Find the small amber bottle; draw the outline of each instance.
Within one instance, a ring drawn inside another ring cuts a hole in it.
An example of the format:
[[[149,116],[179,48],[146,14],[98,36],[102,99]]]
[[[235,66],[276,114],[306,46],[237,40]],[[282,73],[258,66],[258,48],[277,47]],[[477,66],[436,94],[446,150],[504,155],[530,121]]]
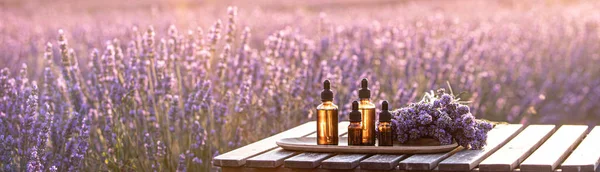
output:
[[[379,130],[378,137],[378,146],[392,146],[393,144],[392,135],[391,118],[391,114],[389,111],[388,106],[388,102],[383,100],[382,105],[382,110],[380,114],[379,113],[379,117],[378,132]]]
[[[348,145],[351,146],[355,146],[362,145],[362,133],[361,118],[361,114],[358,107],[358,103],[359,102],[355,101],[352,104],[352,110],[349,116],[350,120],[350,123],[348,127]]]
[[[322,102],[317,108],[317,145],[338,145],[338,106],[333,103],[333,93],[331,90],[330,81],[325,79],[324,84],[324,89],[321,93],[321,98]]]
[[[359,105],[359,110],[362,116],[362,145],[373,146],[375,145],[376,136],[375,135],[375,106],[370,100],[370,91],[368,88],[368,81],[366,78],[361,81],[361,88],[359,91],[359,96],[360,100]]]

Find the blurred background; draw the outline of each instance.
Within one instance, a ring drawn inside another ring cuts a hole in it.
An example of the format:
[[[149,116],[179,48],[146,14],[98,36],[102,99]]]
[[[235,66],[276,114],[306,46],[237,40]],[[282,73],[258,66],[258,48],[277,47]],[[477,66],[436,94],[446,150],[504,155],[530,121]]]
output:
[[[41,0],[37,1],[3,0],[0,4],[0,95],[3,101],[0,107],[1,144],[12,149],[0,150],[1,170],[22,170],[44,158],[41,169],[62,171],[67,169],[140,170],[218,170],[209,164],[212,157],[316,118],[314,108],[320,103],[319,96],[322,80],[331,79],[341,119],[347,119],[350,103],[356,98],[359,79],[367,78],[371,81],[372,99],[378,103],[387,99],[394,109],[419,101],[426,91],[445,88],[467,102],[476,118],[527,124],[537,123],[597,125],[600,121],[600,14],[600,3],[593,1],[506,1],[451,0],[447,1],[377,0],[236,1],[166,0],[103,1]],[[43,139],[47,132],[49,139],[39,144],[19,144],[6,138]],[[45,148],[34,157],[26,152],[35,149]],[[42,132],[40,136],[31,136],[23,129]],[[68,158],[75,153],[80,159]]]
[[[144,27],[152,25],[159,30],[166,30],[171,24],[183,29],[209,26],[219,19],[225,20],[227,6],[234,5],[243,10],[238,11],[240,16],[239,27],[248,26],[252,28],[256,45],[261,46],[264,38],[275,31],[291,25],[297,29],[309,33],[315,31],[319,13],[326,13],[329,17],[328,22],[338,25],[351,26],[367,25],[375,21],[384,24],[395,24],[408,20],[417,20],[442,14],[447,18],[458,18],[462,20],[473,19],[487,20],[511,17],[533,20],[537,12],[544,11],[558,17],[570,13],[577,13],[583,15],[582,21],[598,15],[596,11],[585,11],[596,7],[594,1],[575,1],[567,0],[537,1],[495,0],[483,2],[472,0],[453,0],[447,1],[379,0],[366,1],[356,0],[329,0],[323,1],[311,0],[301,1],[285,0],[281,1],[263,0],[248,1],[238,0],[147,0],[122,1],[116,0],[92,1],[62,0],[35,0],[31,1],[11,0],[2,0],[0,4],[1,21],[0,26],[0,37],[3,43],[1,58],[10,60],[0,67],[18,68],[19,64],[26,61],[31,65],[37,64],[32,56],[40,55],[46,42],[56,39],[59,28],[69,31],[68,36],[80,44],[75,50],[83,52],[89,51],[89,46],[101,47],[106,40],[125,35],[132,26]],[[33,68],[39,72],[43,68]],[[507,15],[513,13],[512,17]]]

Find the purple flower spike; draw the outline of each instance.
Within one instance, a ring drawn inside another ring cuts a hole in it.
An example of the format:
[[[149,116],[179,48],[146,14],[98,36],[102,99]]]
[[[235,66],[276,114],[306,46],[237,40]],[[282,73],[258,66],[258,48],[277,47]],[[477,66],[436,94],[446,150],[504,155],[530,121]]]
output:
[[[430,137],[436,139],[442,144],[452,144],[454,140],[460,145],[466,148],[473,149],[480,149],[486,144],[487,132],[493,127],[490,123],[480,120],[475,119],[471,114],[468,106],[460,105],[456,99],[451,95],[439,91],[438,94],[427,94],[421,102],[413,103],[408,106],[395,111],[392,122],[395,129],[396,138],[400,143],[404,143],[410,140],[415,140],[424,137]]]

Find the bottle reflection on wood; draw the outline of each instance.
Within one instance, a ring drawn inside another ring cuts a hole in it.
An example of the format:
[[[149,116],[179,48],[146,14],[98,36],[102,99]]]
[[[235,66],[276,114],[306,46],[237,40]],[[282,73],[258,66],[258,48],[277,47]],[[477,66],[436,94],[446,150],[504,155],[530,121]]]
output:
[[[330,81],[326,80],[324,83],[324,89],[321,94],[321,98],[322,102],[317,108],[317,145],[338,145],[338,106],[333,103],[333,93],[330,88]]]
[[[358,109],[358,103],[359,102],[355,101],[352,104],[352,111],[349,116],[350,120],[350,123],[348,127],[348,145],[351,146],[355,146],[362,145],[362,134],[361,115],[360,111]]]
[[[391,146],[393,145],[392,134],[391,118],[391,114],[388,109],[388,102],[383,100],[382,105],[382,111],[380,114],[379,119],[378,132],[379,130],[378,137],[378,146]]]

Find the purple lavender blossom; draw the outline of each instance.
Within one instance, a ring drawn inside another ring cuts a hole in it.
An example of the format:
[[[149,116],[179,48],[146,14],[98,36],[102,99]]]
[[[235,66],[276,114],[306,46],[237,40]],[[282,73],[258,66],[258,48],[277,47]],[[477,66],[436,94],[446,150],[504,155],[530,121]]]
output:
[[[419,114],[418,118],[417,119],[418,123],[422,125],[427,125],[431,123],[433,119],[431,115],[430,115],[425,111],[421,111]]]
[[[34,146],[44,170],[55,171],[104,171],[175,170],[178,166],[191,171],[212,171],[210,162],[216,152],[229,151],[252,140],[256,140],[316,118],[312,109],[318,101],[312,93],[318,92],[317,82],[327,77],[339,83],[335,101],[344,106],[353,98],[357,78],[369,77],[380,82],[372,94],[374,100],[390,99],[399,107],[415,102],[423,89],[444,86],[448,80],[454,89],[448,93],[460,95],[461,100],[442,90],[430,93],[434,100],[413,104],[396,112],[393,123],[396,139],[404,143],[413,138],[431,137],[445,144],[456,142],[467,148],[476,149],[483,147],[492,124],[476,119],[481,117],[514,123],[565,123],[576,122],[596,125],[599,116],[600,86],[598,63],[597,16],[590,16],[585,2],[557,10],[540,10],[542,15],[525,15],[517,10],[511,15],[483,14],[480,19],[467,20],[448,16],[449,9],[427,20],[408,12],[397,20],[383,24],[387,17],[374,17],[375,22],[346,27],[347,21],[334,12],[327,17],[308,14],[300,19],[266,11],[257,13],[234,7],[219,10],[225,19],[207,27],[204,18],[189,31],[176,27],[186,21],[163,20],[172,12],[159,4],[153,14],[157,20],[149,22],[116,13],[99,13],[103,18],[92,22],[78,21],[78,17],[95,18],[86,14],[74,18],[59,26],[47,19],[55,13],[35,13],[14,16],[10,10],[5,15],[9,16],[4,29],[0,29],[3,56],[0,75],[0,171],[26,171]],[[565,13],[562,20],[551,20],[545,15],[566,10],[575,12]],[[136,26],[123,29],[130,19],[140,23],[152,23],[156,27]],[[144,137],[147,132],[149,150],[154,160],[144,157],[146,150]],[[48,37],[57,34],[44,26],[63,27],[54,40]],[[250,134],[245,126],[268,126]],[[523,29],[534,21],[536,28],[551,28],[541,32],[537,29]],[[219,11],[210,9],[209,14],[196,16],[209,18]],[[241,34],[237,33],[242,25],[259,26],[253,29],[246,27]],[[182,166],[175,155],[186,154]],[[253,18],[274,18],[267,21],[246,20]],[[311,17],[319,21],[317,26],[311,27]],[[283,22],[291,25],[271,27]],[[33,16],[24,21],[18,16]],[[479,21],[490,18],[484,26]],[[513,24],[502,23],[510,18]],[[118,22],[104,21],[119,18]],[[507,69],[497,67],[509,64]],[[16,31],[27,33],[14,35]],[[350,107],[341,107],[342,112]]]
[[[29,161],[27,162],[27,166],[26,171],[33,172],[39,171],[43,171],[44,167],[41,161],[40,162],[40,157],[39,157],[37,148],[34,146],[28,151],[30,154]]]
[[[193,124],[192,129],[193,133],[192,135],[193,141],[191,145],[192,150],[193,149],[197,149],[200,148],[205,145],[205,143],[207,135],[206,130],[203,129],[200,123],[201,122],[195,121]]]
[[[471,114],[468,107],[463,105],[459,105],[457,101],[451,95],[440,92],[437,94],[426,94],[425,98],[420,102],[411,104],[407,107],[394,111],[394,118],[391,120],[395,127],[397,141],[404,143],[410,140],[415,140],[424,137],[430,137],[436,139],[442,144],[451,144],[454,140],[460,145],[466,148],[473,149],[481,149],[486,143],[487,133],[493,126],[487,122],[475,119]],[[435,104],[440,102],[440,106]]]
[[[177,172],[183,172],[187,171],[186,162],[186,157],[184,153],[183,153],[179,155],[179,163],[177,167]]]

